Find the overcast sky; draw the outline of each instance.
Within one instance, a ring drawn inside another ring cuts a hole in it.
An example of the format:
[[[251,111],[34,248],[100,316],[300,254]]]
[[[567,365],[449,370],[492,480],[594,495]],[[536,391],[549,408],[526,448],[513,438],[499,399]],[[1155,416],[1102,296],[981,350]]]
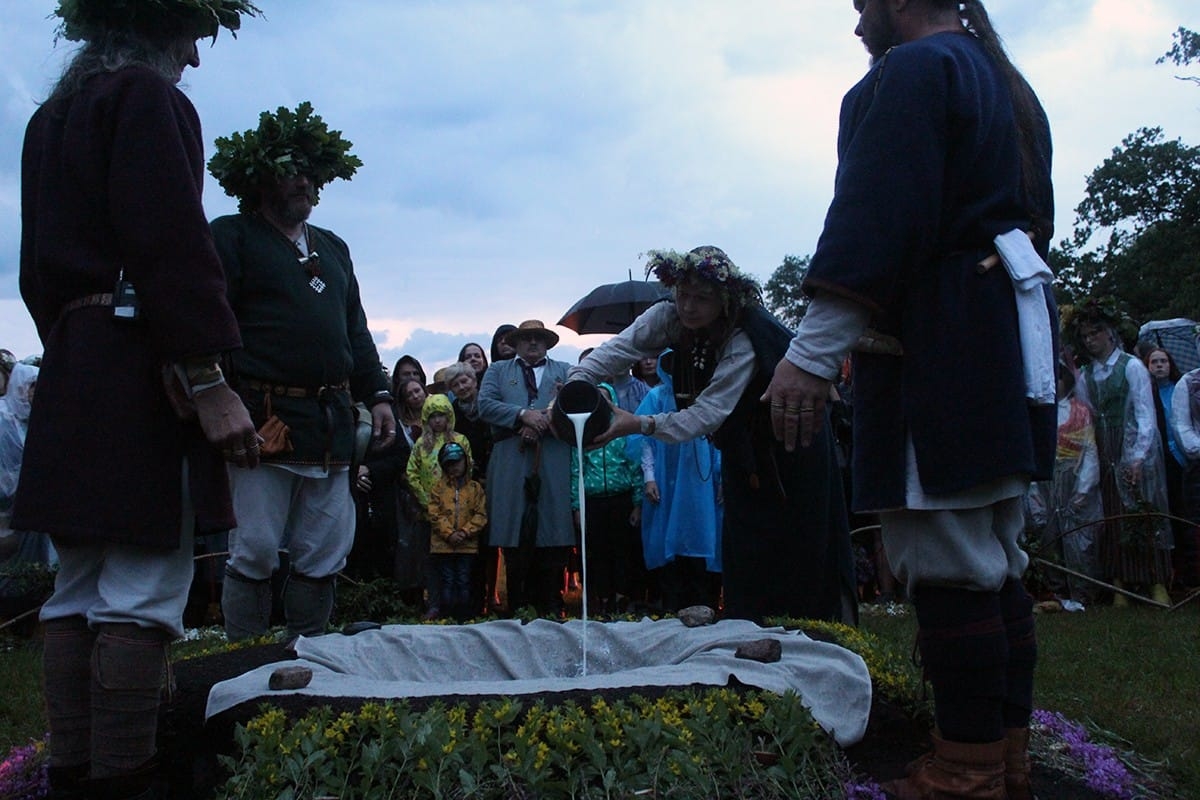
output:
[[[465,341],[488,343],[496,325],[537,317],[552,325],[594,285],[641,277],[643,251],[715,244],[764,282],[787,255],[811,254],[831,195],[839,99],[867,68],[849,0],[258,0],[267,18],[248,20],[235,41],[225,31],[181,84],[201,116],[209,156],[215,137],[254,127],[261,111],[310,100],[332,128],[341,129],[365,164],[352,181],[328,185],[310,221],[341,234],[351,247],[367,314],[385,364],[412,352],[430,371],[454,359]],[[1047,109],[1054,132],[1058,239],[1069,233],[1087,174],[1140,126],[1163,126],[1166,136],[1200,144],[1200,87],[1174,77],[1181,69],[1156,63],[1179,25],[1200,30],[1200,5],[1192,0],[990,0],[992,20]],[[24,125],[74,48],[65,40],[54,44],[53,0],[6,0],[0,26],[5,49],[0,86],[0,344],[23,356],[41,351],[18,293],[20,151]],[[551,355],[573,362],[580,349],[603,340],[558,328],[564,339]],[[209,177],[204,202],[211,218],[235,211],[236,203]]]

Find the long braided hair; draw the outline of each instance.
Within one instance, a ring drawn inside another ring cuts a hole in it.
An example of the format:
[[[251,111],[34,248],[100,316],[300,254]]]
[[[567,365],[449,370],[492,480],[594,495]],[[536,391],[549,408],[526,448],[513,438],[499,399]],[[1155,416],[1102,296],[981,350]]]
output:
[[[1022,166],[1021,177],[1022,191],[1027,212],[1032,216],[1036,233],[1047,240],[1053,235],[1051,199],[1046,194],[1046,188],[1039,184],[1038,176],[1049,167],[1043,163],[1038,140],[1043,137],[1048,142],[1048,122],[1032,88],[1010,59],[1000,37],[993,27],[982,0],[954,0],[950,2],[940,0],[941,5],[956,8],[966,28],[980,43],[1000,68],[1009,85],[1017,127],[1018,142]]]

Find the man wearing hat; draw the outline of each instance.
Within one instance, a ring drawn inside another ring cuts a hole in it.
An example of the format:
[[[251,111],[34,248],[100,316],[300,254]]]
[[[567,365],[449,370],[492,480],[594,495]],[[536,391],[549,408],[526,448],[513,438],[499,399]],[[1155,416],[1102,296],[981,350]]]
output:
[[[488,465],[487,488],[490,545],[503,548],[506,571],[508,606],[511,612],[529,604],[544,616],[561,613],[564,572],[575,540],[570,500],[570,446],[550,434],[549,407],[566,378],[570,364],[546,358],[547,351],[558,343],[559,337],[539,320],[527,320],[506,334],[505,340],[517,350],[514,358],[494,362],[485,373],[478,400],[479,416],[492,426],[494,445]],[[526,497],[527,477],[536,474],[541,484],[536,498]],[[536,511],[536,531],[531,512]]]
[[[279,568],[278,550],[286,545],[290,566],[282,595],[289,637],[323,634],[333,608],[335,575],[343,567],[353,542],[355,513],[347,472],[353,455],[356,400],[371,409],[373,439],[380,447],[389,444],[397,432],[388,384],[368,327],[347,244],[332,232],[307,223],[321,188],[335,178],[349,179],[361,162],[347,152],[352,144],[330,129],[306,101],[294,111],[281,107],[273,114],[264,112],[257,128],[219,139],[209,168],[228,194],[239,198],[239,213],[213,220],[212,228],[244,346],[232,357],[231,380],[264,437],[262,470],[229,469],[238,527],[231,531],[222,600],[226,634],[232,641],[262,635],[268,628],[272,603],[271,575]]]
[[[223,273],[202,208],[203,145],[196,110],[176,85],[186,67],[199,65],[196,40],[239,28],[241,15],[259,13],[245,0],[62,0],[56,11],[64,39],[84,42],[27,126],[22,159],[21,290],[46,352],[30,420],[12,523],[15,528],[48,532],[61,559],[54,593],[40,613],[44,626],[44,687],[50,737],[48,774],[51,798],[157,797],[152,780],[160,693],[169,640],[182,636],[182,616],[192,575],[193,535],[225,530],[234,524],[222,452],[245,468],[257,464],[258,436],[243,406],[226,384],[217,357],[240,346],[238,327],[225,295]]]

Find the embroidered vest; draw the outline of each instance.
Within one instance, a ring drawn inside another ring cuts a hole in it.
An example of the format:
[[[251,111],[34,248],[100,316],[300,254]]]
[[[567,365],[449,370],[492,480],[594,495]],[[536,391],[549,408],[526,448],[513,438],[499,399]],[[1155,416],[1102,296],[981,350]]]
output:
[[[1087,389],[1095,412],[1094,422],[1098,433],[1103,430],[1120,429],[1124,427],[1126,403],[1128,392],[1128,381],[1125,370],[1131,356],[1123,352],[1113,367],[1109,377],[1098,384],[1094,377],[1094,367],[1086,371]]]

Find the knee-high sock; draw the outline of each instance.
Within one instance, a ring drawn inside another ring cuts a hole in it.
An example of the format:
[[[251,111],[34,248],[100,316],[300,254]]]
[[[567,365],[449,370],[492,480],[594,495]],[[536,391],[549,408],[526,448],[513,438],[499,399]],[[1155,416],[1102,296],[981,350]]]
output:
[[[1002,588],[999,596],[1008,644],[1008,657],[1006,679],[1006,689],[1003,707],[1004,724],[1006,728],[1023,728],[1028,726],[1032,710],[1034,674],[1037,660],[1037,646],[1033,608],[1033,600],[1020,581],[1008,580]]]
[[[129,623],[99,624],[91,677],[92,727],[92,778],[103,778],[137,772],[155,756],[158,713],[162,686],[167,642],[166,632],[156,628],[145,628]]]
[[[994,742],[1004,737],[1002,703],[1006,693],[1007,639],[998,594],[943,587],[919,586],[913,598],[919,622],[918,643],[926,677],[933,687],[936,721],[944,739],[957,742],[972,743]]]
[[[283,593],[285,614],[289,639],[294,639],[300,636],[315,636],[324,633],[330,619],[334,602],[336,579],[332,576],[318,578],[306,576],[296,572],[290,572]]]
[[[43,670],[44,674],[44,694],[50,733],[50,751],[49,762],[52,768],[81,766],[89,762],[91,747],[91,705],[90,686],[91,662],[96,636],[82,615],[47,620],[44,624]]]
[[[231,641],[238,641],[264,635],[269,629],[272,599],[270,579],[256,580],[245,577],[227,567],[222,589],[222,609],[227,637]]]

